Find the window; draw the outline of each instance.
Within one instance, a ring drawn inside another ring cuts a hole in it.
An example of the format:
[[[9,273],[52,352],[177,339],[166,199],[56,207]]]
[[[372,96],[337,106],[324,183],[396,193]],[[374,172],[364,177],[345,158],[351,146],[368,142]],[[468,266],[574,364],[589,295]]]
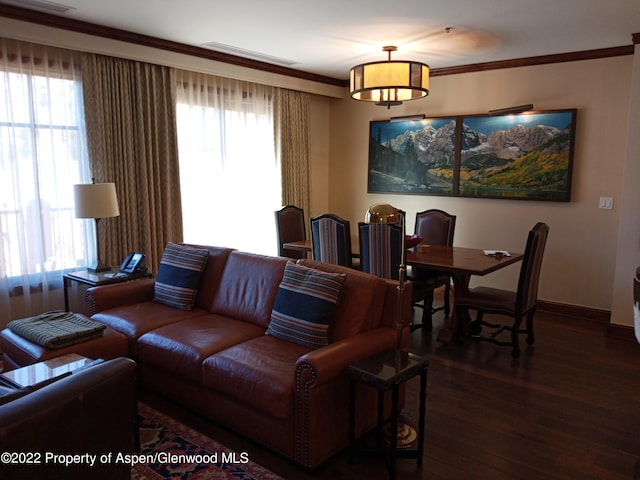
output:
[[[277,253],[274,211],[281,207],[281,187],[280,168],[275,155],[274,139],[272,89],[268,87],[187,72],[181,72],[179,80],[177,114],[181,191],[185,242],[229,247],[251,252],[272,255]]]
[[[92,226],[74,218],[72,184],[90,182],[83,119],[81,80],[70,53],[7,40],[0,39],[1,54],[0,61],[0,276],[9,279],[9,287],[25,284],[42,286],[51,280],[60,283],[59,271],[87,264],[87,234],[91,240]],[[47,272],[59,272],[55,275],[46,275]]]

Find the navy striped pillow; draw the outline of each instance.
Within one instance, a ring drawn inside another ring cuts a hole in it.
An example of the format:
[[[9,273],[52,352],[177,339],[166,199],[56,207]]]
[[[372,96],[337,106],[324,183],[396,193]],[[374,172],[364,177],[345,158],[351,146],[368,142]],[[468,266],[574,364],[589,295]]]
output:
[[[168,243],[163,254],[160,264],[155,284],[155,300],[162,303],[184,310],[190,310],[194,306],[202,273],[205,267],[208,257],[208,250],[195,248],[173,243]]]
[[[283,339],[313,348],[329,345],[329,330],[330,320],[337,304],[346,275],[323,272],[290,262],[285,267],[284,275],[276,297],[267,333]]]

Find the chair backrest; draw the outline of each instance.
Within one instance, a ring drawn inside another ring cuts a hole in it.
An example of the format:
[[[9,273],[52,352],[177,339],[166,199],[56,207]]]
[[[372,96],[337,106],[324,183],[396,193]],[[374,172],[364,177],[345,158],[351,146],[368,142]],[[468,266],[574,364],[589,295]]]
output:
[[[402,226],[391,224],[368,224],[361,221],[358,225],[359,233],[360,257],[360,263],[362,271],[378,276],[391,279],[398,280],[399,276],[399,268],[402,258],[402,254],[401,250],[403,230]]]
[[[431,209],[416,213],[414,234],[420,235],[423,239],[422,243],[429,245],[453,245],[453,241],[455,230],[456,216],[439,209]]]
[[[350,222],[332,214],[324,214],[310,219],[310,229],[311,233],[313,258],[318,261],[352,267],[352,252],[351,243]]]
[[[306,233],[304,215],[303,209],[292,205],[288,205],[275,212],[276,229],[278,240],[278,255],[280,256],[298,259],[306,257],[305,252],[283,248],[283,244],[287,242],[306,240]]]
[[[539,222],[530,230],[522,262],[518,285],[517,298],[521,311],[527,311],[536,305],[537,301],[539,280],[543,257],[549,230],[549,228],[545,223]]]

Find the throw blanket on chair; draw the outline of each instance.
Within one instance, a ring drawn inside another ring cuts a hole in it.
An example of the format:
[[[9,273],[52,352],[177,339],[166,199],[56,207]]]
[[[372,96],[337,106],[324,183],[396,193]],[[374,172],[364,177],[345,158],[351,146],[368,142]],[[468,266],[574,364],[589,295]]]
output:
[[[97,337],[102,336],[106,327],[105,325],[70,312],[53,311],[40,314],[36,316],[9,322],[8,328],[18,335],[40,345],[50,349],[56,349]]]

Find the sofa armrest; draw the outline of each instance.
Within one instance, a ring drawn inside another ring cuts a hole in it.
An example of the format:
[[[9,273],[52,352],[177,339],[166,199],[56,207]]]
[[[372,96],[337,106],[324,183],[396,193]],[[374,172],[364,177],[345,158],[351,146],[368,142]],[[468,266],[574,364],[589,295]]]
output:
[[[396,344],[396,330],[382,327],[341,340],[310,352],[302,356],[296,363],[296,374],[297,390],[301,391],[311,384],[321,384],[331,381],[343,372],[350,364],[379,352],[395,348]]]
[[[120,306],[144,302],[153,300],[155,281],[154,279],[142,279],[133,281],[115,284],[93,287],[86,290],[85,298],[89,311],[89,316],[104,310]]]
[[[349,401],[346,368],[356,361],[382,351],[396,347],[396,330],[391,328],[381,327],[336,342],[303,355],[296,364],[295,407],[295,460],[306,467],[313,467],[345,445],[347,440],[348,411],[347,406]],[[375,412],[369,408],[358,408],[359,413],[375,420]],[[359,400],[360,407],[372,405],[365,397]],[[361,425],[368,427],[370,422],[364,421]]]

